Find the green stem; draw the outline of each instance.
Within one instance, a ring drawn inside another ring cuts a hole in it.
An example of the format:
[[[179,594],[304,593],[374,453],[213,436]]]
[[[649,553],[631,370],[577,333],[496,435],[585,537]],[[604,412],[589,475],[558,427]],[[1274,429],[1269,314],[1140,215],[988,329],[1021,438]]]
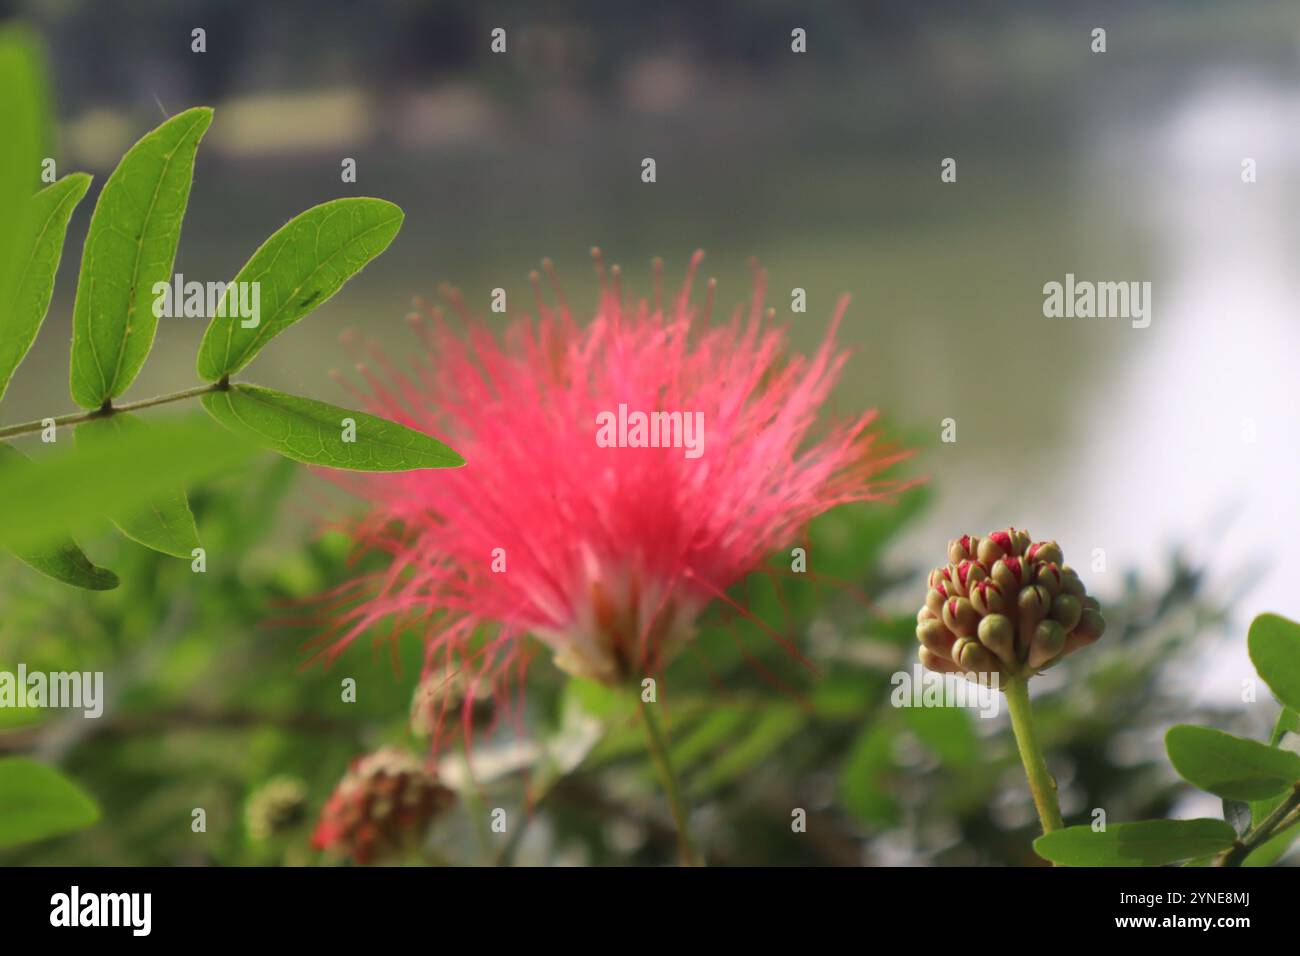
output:
[[[654,710],[655,705],[641,701],[639,707],[646,733],[648,748],[669,805],[671,814],[676,828],[680,861],[683,866],[697,866],[697,857],[688,831],[688,821],[677,780],[670,762],[666,740]]]
[[[1296,783],[1290,796],[1262,821],[1215,860],[1214,867],[1231,867],[1240,866],[1251,852],[1274,836],[1300,821],[1300,783]]]
[[[117,406],[106,403],[104,407],[88,412],[73,413],[53,419],[53,425],[58,426],[75,424],[121,412],[127,412],[180,401],[228,388],[228,383],[223,381],[157,397]],[[36,432],[45,428],[45,419],[0,428],[0,439]]]
[[[1027,679],[1022,677],[1011,677],[1006,680],[1005,693],[1015,738],[1044,834],[1064,827],[1060,813],[1055,782],[1049,772],[1034,731]]]

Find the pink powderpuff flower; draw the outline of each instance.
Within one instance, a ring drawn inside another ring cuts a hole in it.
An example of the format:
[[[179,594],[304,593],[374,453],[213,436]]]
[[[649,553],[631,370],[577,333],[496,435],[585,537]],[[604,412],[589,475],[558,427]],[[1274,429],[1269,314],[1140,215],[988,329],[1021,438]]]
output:
[[[873,410],[814,436],[817,417],[847,359],[834,337],[849,300],[841,298],[821,346],[810,356],[792,353],[772,310],[764,310],[765,275],[756,268],[752,298],[726,324],[710,325],[713,279],[702,308],[691,302],[692,284],[703,253],[695,253],[677,296],[663,304],[661,264],[656,260],[654,301],[624,302],[617,265],[607,275],[598,250],[593,250],[600,282],[599,304],[590,322],[578,324],[548,261],[544,263],[557,305],[545,303],[537,273],[532,274],[539,316],[518,318],[500,338],[471,316],[456,290],[443,291],[466,328],[455,330],[439,311],[411,318],[426,347],[404,372],[371,346],[374,367],[358,366],[367,387],[352,390],[369,410],[444,440],[467,460],[464,468],[337,478],[369,501],[369,513],[349,528],[363,550],[387,553],[387,568],[352,579],[331,595],[332,629],[320,638],[329,661],[367,630],[387,621],[394,635],[413,627],[425,635],[425,673],[444,672],[455,660],[472,675],[464,700],[465,730],[475,686],[502,687],[527,662],[529,634],[550,650],[559,668],[611,685],[657,673],[690,639],[701,610],[779,550],[788,550],[811,519],[840,504],[887,498],[906,486],[878,476],[910,452],[881,446]],[[636,428],[637,411],[660,427]]]

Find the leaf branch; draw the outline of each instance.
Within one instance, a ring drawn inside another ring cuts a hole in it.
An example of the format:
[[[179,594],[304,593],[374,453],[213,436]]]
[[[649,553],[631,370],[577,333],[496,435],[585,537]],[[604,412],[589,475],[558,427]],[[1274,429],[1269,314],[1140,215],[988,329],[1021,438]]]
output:
[[[1216,859],[1214,865],[1218,867],[1229,867],[1240,866],[1251,853],[1277,834],[1300,822],[1300,781],[1293,786],[1291,794],[1268,816]]]
[[[68,414],[53,419],[53,425],[58,426],[69,425],[109,416],[116,413],[133,411],[185,400],[229,388],[229,381],[223,380],[214,383],[131,403],[114,406],[110,401],[94,411]],[[47,419],[42,419],[0,428],[0,439],[8,438],[39,431],[46,427]]]

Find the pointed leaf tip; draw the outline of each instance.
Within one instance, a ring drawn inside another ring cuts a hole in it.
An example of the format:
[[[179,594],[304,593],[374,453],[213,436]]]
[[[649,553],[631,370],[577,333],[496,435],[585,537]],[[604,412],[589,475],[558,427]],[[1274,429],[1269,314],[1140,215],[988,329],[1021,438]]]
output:
[[[459,454],[425,433],[379,417],[258,386],[241,384],[203,395],[202,403],[212,417],[230,430],[284,456],[306,464],[348,470],[384,472],[464,466],[465,461]]]

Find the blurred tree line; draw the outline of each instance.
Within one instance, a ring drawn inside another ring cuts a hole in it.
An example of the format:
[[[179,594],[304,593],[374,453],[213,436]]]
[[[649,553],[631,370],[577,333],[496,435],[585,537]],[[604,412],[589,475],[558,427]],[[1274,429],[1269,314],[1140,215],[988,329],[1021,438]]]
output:
[[[265,4],[250,0],[141,0],[107,3],[84,0],[0,0],[0,17],[21,16],[37,24],[53,46],[67,106],[73,110],[131,100],[165,81],[188,102],[210,102],[254,88],[304,88],[338,82],[360,82],[386,89],[499,70],[487,43],[493,27],[507,27],[513,52],[521,53],[514,82],[526,85],[557,78],[597,94],[614,90],[613,82],[628,63],[657,50],[669,50],[720,75],[764,76],[776,71],[803,71],[831,80],[846,72],[903,77],[948,55],[966,55],[970,50],[947,42],[961,36],[990,63],[1053,32],[1100,25],[1142,30],[1142,56],[1148,59],[1250,39],[1256,59],[1262,42],[1284,55],[1293,41],[1276,30],[1292,13],[1287,3],[1264,0],[1229,8],[1209,0],[1148,2],[1137,15],[1123,0],[1107,0],[1077,8],[1014,0],[972,5],[953,0],[871,3],[817,3],[796,8],[777,0],[665,0],[652,4],[615,4],[589,0],[372,0],[361,17],[352,0],[293,0]],[[789,41],[794,26],[807,30],[811,56],[791,59]],[[210,52],[199,59],[190,51],[190,31],[203,27]],[[1132,41],[1115,44],[1121,60],[1133,54]],[[1064,61],[1077,57],[1058,47],[1046,51]]]

